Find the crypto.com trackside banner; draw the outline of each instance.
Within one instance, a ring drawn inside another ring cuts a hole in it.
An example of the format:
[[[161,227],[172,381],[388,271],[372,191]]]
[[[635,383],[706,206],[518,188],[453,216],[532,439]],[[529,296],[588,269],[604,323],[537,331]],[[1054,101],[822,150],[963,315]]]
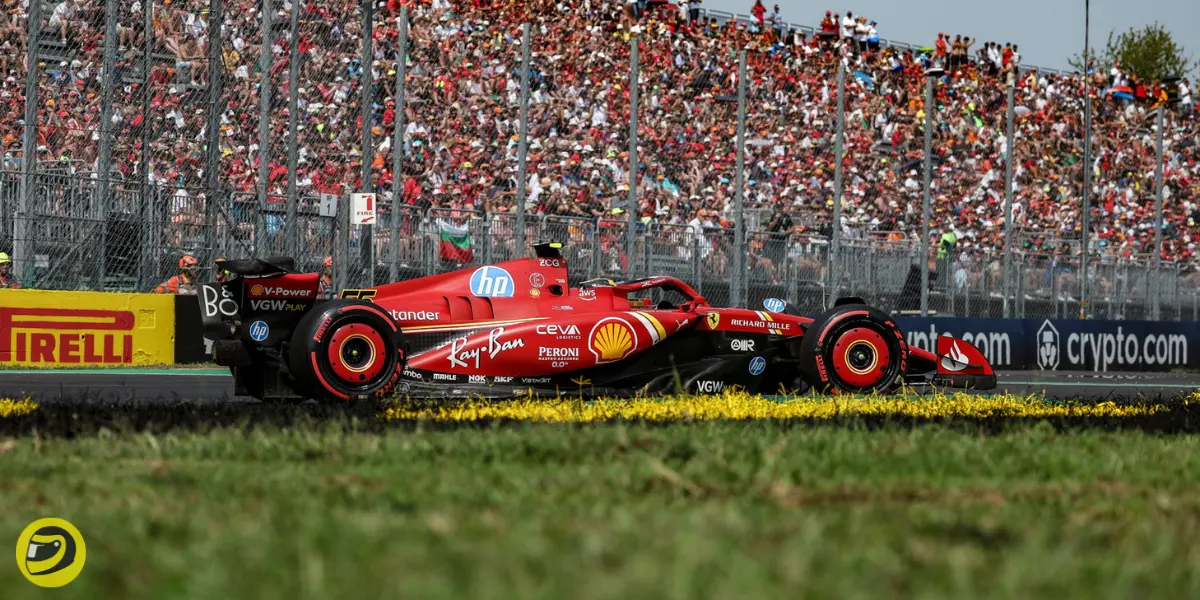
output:
[[[933,351],[938,336],[949,335],[971,343],[982,351],[994,368],[1003,369],[1097,371],[1125,371],[1162,372],[1180,369],[1200,369],[1200,322],[1106,321],[900,317],[896,319],[905,332],[910,345]]]

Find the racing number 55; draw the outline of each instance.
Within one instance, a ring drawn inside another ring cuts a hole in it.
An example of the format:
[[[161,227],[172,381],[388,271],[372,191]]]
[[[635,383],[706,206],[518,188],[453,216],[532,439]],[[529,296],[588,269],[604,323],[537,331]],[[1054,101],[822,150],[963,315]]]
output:
[[[356,299],[370,302],[376,295],[377,291],[373,289],[346,289],[340,293],[339,298],[344,299]]]

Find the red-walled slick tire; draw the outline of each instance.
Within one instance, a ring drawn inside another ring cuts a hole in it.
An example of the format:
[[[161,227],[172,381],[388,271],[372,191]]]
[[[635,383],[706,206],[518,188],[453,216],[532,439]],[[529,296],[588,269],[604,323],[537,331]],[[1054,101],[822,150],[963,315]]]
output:
[[[836,307],[817,318],[806,332],[801,342],[798,357],[803,378],[816,392],[825,393],[886,393],[898,387],[908,366],[908,346],[898,325],[885,313],[869,306],[860,304],[851,304]]]
[[[403,332],[383,309],[371,302],[338,299],[322,304],[303,317],[295,328],[288,351],[289,369],[301,395],[320,399],[350,402],[377,398],[388,394],[398,381],[405,364]]]

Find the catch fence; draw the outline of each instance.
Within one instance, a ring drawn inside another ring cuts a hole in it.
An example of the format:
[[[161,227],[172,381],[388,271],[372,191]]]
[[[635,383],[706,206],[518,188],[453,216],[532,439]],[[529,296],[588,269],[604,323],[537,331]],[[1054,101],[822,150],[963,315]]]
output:
[[[575,280],[673,275],[691,283],[712,303],[760,306],[766,298],[783,298],[812,313],[842,295],[856,295],[891,311],[998,317],[1196,319],[1200,281],[1193,263],[1154,260],[1183,250],[1186,216],[1150,192],[1152,179],[1139,182],[1137,198],[1117,197],[1129,172],[1185,161],[1176,138],[1169,158],[1153,141],[1163,129],[1196,136],[1176,111],[1127,111],[1110,101],[1095,101],[1098,125],[1086,141],[1076,119],[1099,93],[1073,76],[1043,69],[1016,71],[1005,86],[996,74],[915,77],[844,51],[813,53],[754,34],[730,33],[714,52],[678,52],[672,39],[646,27],[631,35],[619,2],[584,17],[565,4],[549,17],[540,3],[518,3],[485,20],[471,8],[337,0],[318,3],[236,0],[30,1],[4,14],[0,90],[0,249],[11,254],[22,286],[58,289],[148,290],[175,273],[181,255],[197,256],[207,278],[217,257],[289,255],[305,270],[319,270],[329,256],[337,286],[362,286],[517,258],[536,241],[563,241]],[[582,28],[555,28],[552,19],[620,20],[623,29],[588,38],[577,57],[562,50]],[[379,209],[373,228],[352,227],[348,210],[350,192],[376,193]],[[1099,171],[1085,212],[1081,165],[1118,146],[1124,151],[1116,168]],[[916,66],[919,48],[882,40]],[[469,240],[469,252],[447,249],[446,235]],[[747,16],[703,10],[703,17],[748,22]],[[1149,241],[1143,223],[1166,239]],[[791,24],[786,28],[813,36],[812,28]]]

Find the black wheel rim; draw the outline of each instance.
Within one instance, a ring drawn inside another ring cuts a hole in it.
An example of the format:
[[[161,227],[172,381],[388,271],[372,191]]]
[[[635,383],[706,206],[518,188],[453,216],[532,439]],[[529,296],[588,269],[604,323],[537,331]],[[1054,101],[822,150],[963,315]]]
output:
[[[847,361],[852,367],[859,370],[863,370],[869,367],[875,359],[875,351],[869,344],[858,344],[851,348],[848,354]]]
[[[346,365],[353,369],[359,369],[364,367],[371,356],[369,344],[366,340],[358,339],[353,339],[346,342],[342,349],[341,354],[343,360]]]

